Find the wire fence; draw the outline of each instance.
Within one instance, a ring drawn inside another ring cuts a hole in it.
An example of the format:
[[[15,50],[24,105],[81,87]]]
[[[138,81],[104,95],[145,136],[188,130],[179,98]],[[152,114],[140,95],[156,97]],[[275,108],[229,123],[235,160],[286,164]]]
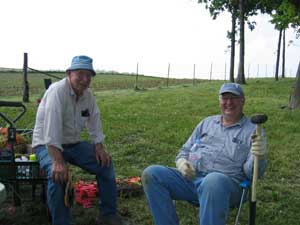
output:
[[[98,76],[95,77],[91,85],[94,91],[99,91],[115,89],[128,89],[133,88],[138,89],[160,87],[166,87],[180,84],[195,85],[198,83],[214,80],[220,80],[229,81],[229,64],[225,63],[223,65],[211,63],[210,65],[191,64],[184,67],[182,65],[167,63],[164,68],[161,67],[156,70],[149,70],[145,64],[137,63],[134,71],[127,73],[120,73],[113,71],[106,72],[104,71],[97,71]],[[24,69],[0,67],[0,96],[22,96],[24,89],[24,82],[23,77]],[[63,78],[66,76],[64,71],[44,71],[26,66],[27,71],[30,95],[42,95],[51,82],[54,82]],[[245,79],[256,78],[275,78],[275,66],[266,64],[247,64],[245,67]],[[285,77],[295,77],[294,71],[290,68],[285,68]],[[282,68],[279,68],[279,77],[282,77]]]

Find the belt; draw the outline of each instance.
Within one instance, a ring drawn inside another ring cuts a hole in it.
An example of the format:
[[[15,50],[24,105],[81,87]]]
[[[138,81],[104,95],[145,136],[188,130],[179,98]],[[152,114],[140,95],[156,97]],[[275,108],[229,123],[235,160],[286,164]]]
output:
[[[80,143],[81,142],[76,142],[76,143],[62,144],[62,147],[65,148],[71,148]]]

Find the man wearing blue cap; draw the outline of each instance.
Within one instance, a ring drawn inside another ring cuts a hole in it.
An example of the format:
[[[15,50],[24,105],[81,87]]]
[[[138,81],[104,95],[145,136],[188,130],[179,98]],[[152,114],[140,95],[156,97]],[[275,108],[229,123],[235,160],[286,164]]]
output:
[[[239,84],[231,83],[227,83],[221,86],[219,93],[219,99],[221,114],[207,117],[198,124],[189,138],[180,150],[176,158],[176,169],[158,165],[152,165],[145,169],[142,175],[142,181],[144,189],[154,221],[155,225],[179,225],[179,220],[172,200],[183,200],[196,203],[200,205],[199,212],[199,221],[201,225],[226,225],[226,221],[230,207],[238,205],[240,200],[242,191],[239,183],[247,178],[251,180],[254,156],[260,156],[260,176],[264,173],[266,165],[266,161],[264,157],[266,150],[266,143],[263,137],[253,137],[256,127],[243,113],[243,108],[245,101],[244,92]],[[250,148],[255,142],[256,148]]]
[[[122,224],[121,218],[117,215],[115,175],[111,156],[106,150],[103,143],[104,139],[100,117],[100,112],[94,97],[89,89],[91,78],[96,75],[93,67],[91,58],[83,55],[73,57],[71,65],[66,71],[67,77],[51,85],[45,93],[38,108],[33,135],[32,145],[42,168],[46,173],[48,178],[48,187],[47,198],[48,204],[52,218],[52,225],[69,225],[71,219],[70,208],[70,204],[65,196],[65,189],[69,176],[67,163],[78,166],[92,174],[95,174],[99,190],[101,221],[106,224],[117,225]],[[80,134],[85,127],[88,131],[93,143],[80,141]]]

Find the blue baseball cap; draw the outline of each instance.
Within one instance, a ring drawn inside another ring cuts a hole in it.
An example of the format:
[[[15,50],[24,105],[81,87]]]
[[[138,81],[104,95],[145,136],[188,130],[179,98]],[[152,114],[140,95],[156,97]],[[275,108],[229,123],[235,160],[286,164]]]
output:
[[[81,55],[79,56],[77,56],[73,57],[71,65],[66,71],[70,71],[82,69],[83,70],[88,70],[92,72],[94,77],[96,74],[95,70],[93,68],[93,59],[87,56]]]
[[[231,93],[237,96],[244,96],[244,93],[242,88],[241,85],[240,85],[236,83],[226,83],[222,85],[219,91],[220,96],[221,95],[225,93]]]

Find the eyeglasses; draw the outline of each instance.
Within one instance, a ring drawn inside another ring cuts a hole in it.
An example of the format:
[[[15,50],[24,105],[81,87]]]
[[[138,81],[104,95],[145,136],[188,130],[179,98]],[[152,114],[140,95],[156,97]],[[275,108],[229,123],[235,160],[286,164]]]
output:
[[[89,71],[81,70],[74,70],[75,74],[76,74],[77,78],[81,79],[85,79],[86,78],[91,79],[92,75],[93,74]]]
[[[237,96],[231,95],[229,96],[220,96],[219,99],[223,101],[234,100],[240,99],[241,97],[242,96]]]

